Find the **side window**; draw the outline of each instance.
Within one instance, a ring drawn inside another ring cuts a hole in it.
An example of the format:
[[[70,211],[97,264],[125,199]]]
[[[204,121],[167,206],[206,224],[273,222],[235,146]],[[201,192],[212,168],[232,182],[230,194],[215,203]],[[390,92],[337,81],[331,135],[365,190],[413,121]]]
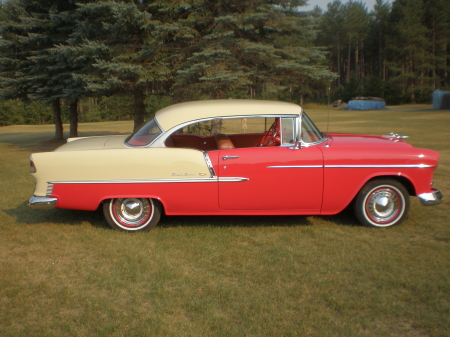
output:
[[[236,135],[241,134],[262,134],[267,131],[274,122],[275,118],[235,118],[231,119],[223,119],[222,122],[219,133]]]
[[[296,122],[296,118],[282,118],[281,121],[281,144],[291,144],[295,143],[295,130],[294,123]]]
[[[176,131],[175,134],[180,134],[193,135],[202,136],[203,137],[212,135],[212,122],[214,121],[205,121],[201,122],[195,123],[184,127]]]
[[[184,127],[176,131],[175,134],[195,135],[205,137],[210,136],[214,136],[218,134],[236,135],[243,134],[262,134],[268,130],[274,122],[276,118],[231,118],[229,119],[217,119],[195,123]]]
[[[270,117],[249,117],[247,118],[231,118],[217,119],[199,122],[188,125],[178,130],[170,137],[166,140],[166,146],[171,147],[179,147],[194,148],[205,151],[239,148],[277,146],[284,144],[293,144],[295,141],[295,125],[296,119],[289,117],[280,118]],[[222,147],[226,140],[227,147]]]

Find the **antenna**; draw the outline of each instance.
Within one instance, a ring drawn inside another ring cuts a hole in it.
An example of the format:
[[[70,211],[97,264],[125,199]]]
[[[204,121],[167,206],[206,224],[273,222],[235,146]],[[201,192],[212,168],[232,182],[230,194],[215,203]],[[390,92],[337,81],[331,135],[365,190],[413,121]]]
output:
[[[330,107],[331,91],[331,82],[330,85],[328,89],[328,112],[327,129],[327,141],[325,147],[329,147],[328,141],[329,141],[328,133],[329,131],[330,115]]]

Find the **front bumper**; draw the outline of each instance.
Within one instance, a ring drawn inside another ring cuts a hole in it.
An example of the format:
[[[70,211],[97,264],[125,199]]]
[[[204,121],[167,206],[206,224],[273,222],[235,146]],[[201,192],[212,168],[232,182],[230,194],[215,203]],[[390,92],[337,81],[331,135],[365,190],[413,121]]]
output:
[[[32,208],[33,209],[51,209],[55,207],[58,200],[57,198],[41,197],[32,196],[29,200],[28,203],[28,207]]]
[[[422,204],[422,205],[427,206],[431,206],[441,204],[443,200],[443,196],[439,189],[433,189],[433,192],[420,194],[418,197]]]

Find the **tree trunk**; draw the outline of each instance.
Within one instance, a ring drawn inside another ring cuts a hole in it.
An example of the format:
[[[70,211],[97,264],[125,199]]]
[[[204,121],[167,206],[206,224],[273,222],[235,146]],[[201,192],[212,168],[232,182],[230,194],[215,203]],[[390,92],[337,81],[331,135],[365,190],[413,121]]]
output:
[[[134,92],[134,128],[133,132],[137,131],[140,126],[144,123],[145,117],[145,105],[144,101],[145,99],[145,95],[142,89],[135,89]]]
[[[216,135],[221,133],[221,129],[222,123],[221,119],[214,119],[212,122],[211,126],[211,130],[210,134],[212,135]]]
[[[61,108],[60,99],[57,99],[52,102],[53,104],[53,116],[55,127],[55,140],[63,140],[64,138],[63,131],[63,127],[61,115]]]
[[[358,84],[359,85],[360,76],[359,61],[359,44],[357,39],[355,49],[355,73]]]
[[[339,31],[337,34],[337,70],[338,76],[337,81],[337,87],[339,88],[341,85],[341,66],[340,61],[341,63],[340,56],[340,40]]]
[[[351,40],[349,37],[348,52],[347,67],[347,71],[346,82],[348,83],[350,82],[351,72]]]
[[[69,108],[70,128],[70,137],[78,137],[78,100],[74,101],[76,102],[70,103]]]

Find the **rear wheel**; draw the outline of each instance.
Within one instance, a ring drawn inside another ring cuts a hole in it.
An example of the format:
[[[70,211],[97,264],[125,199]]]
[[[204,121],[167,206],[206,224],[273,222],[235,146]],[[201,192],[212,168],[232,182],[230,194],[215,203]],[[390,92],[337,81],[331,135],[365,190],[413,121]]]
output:
[[[407,216],[410,205],[409,194],[405,187],[400,183],[394,180],[376,180],[368,182],[359,192],[354,204],[354,211],[357,218],[363,225],[374,227],[390,227],[401,223]]]
[[[151,199],[141,198],[118,198],[116,199],[111,199],[103,204],[103,210],[105,218],[109,225],[114,229],[130,232],[147,231],[156,226],[161,216],[161,206],[158,202]]]

